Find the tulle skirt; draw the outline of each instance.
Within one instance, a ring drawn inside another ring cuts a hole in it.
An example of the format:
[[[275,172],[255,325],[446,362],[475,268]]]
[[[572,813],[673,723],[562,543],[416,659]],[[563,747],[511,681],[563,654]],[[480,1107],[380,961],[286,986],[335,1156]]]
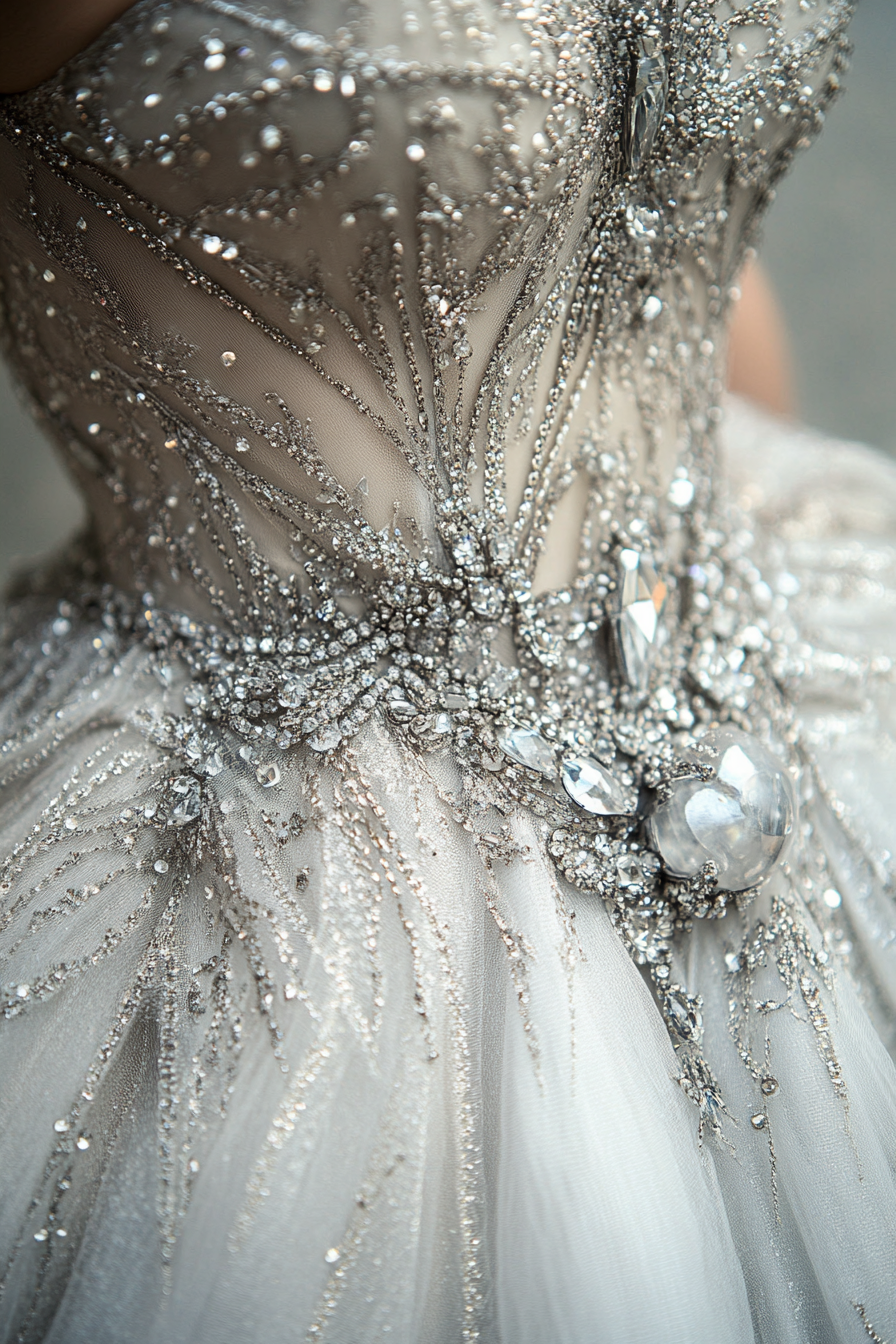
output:
[[[4,651],[0,800],[0,948],[5,1019],[0,1030],[0,1339],[58,1344],[222,1344],[243,1340],[418,1344],[830,1344],[896,1336],[896,1075],[890,1053],[896,1020],[896,821],[896,467],[863,449],[826,442],[732,405],[726,432],[731,491],[747,522],[757,572],[801,632],[782,671],[804,760],[800,832],[787,860],[752,904],[681,937],[675,974],[702,1001],[703,1051],[725,1099],[720,1138],[701,1127],[647,978],[627,954],[601,901],[568,885],[549,858],[541,820],[520,808],[464,804],[463,767],[448,753],[419,756],[380,718],[329,759],[299,748],[252,760],[225,728],[202,740],[184,713],[185,669],[41,592],[12,602]]]

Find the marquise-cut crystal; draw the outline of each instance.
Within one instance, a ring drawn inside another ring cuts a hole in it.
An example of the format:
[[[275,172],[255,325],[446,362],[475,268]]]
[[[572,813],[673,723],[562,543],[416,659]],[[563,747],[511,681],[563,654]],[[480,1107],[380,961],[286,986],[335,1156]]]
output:
[[[593,814],[609,816],[630,814],[635,811],[636,800],[607,769],[591,756],[566,755],[561,764],[561,777],[564,788],[572,800],[583,809]]]
[[[666,1019],[676,1035],[683,1041],[699,1041],[703,1033],[703,1020],[698,1000],[680,990],[672,990],[664,996],[663,1003]]]
[[[708,736],[703,744],[713,749],[713,755],[699,758],[715,766],[716,776],[706,782],[689,776],[672,782],[671,797],[657,808],[647,824],[651,841],[669,873],[685,879],[696,875],[710,859],[718,866],[718,888],[728,891],[742,891],[762,881],[778,861],[795,826],[797,810],[796,797],[791,779],[772,754],[752,737],[735,729],[724,729]]]
[[[496,735],[500,747],[508,757],[517,763],[542,774],[550,776],[556,773],[553,750],[547,740],[534,730],[520,727],[503,727],[498,730]]]
[[[638,39],[632,65],[632,85],[629,98],[625,143],[626,155],[630,169],[637,169],[650,155],[665,114],[667,91],[667,69],[660,38],[644,35]]]
[[[614,622],[618,653],[627,681],[638,690],[646,690],[652,663],[658,646],[662,619],[667,596],[667,587],[659,578],[651,558],[642,552],[627,548],[620,551],[618,580],[620,596],[619,613]]]

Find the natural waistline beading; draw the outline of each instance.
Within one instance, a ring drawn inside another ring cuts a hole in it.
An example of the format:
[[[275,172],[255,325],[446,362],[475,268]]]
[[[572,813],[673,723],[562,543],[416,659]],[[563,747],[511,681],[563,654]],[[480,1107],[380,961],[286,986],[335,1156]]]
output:
[[[698,918],[719,918],[733,901],[742,906],[779,863],[796,823],[796,794],[788,763],[747,732],[755,705],[771,706],[780,648],[769,638],[761,583],[737,583],[738,546],[665,577],[649,552],[626,543],[608,551],[606,570],[579,588],[533,598],[529,589],[468,572],[433,573],[431,583],[384,585],[362,619],[345,612],[333,594],[298,602],[289,626],[251,634],[228,631],[146,602],[139,607],[111,590],[93,594],[86,606],[103,605],[102,622],[118,640],[143,642],[176,693],[175,664],[189,673],[172,730],[186,765],[156,823],[189,826],[200,816],[203,781],[231,763],[254,772],[259,789],[282,788],[293,750],[306,749],[335,760],[375,713],[418,758],[449,747],[462,772],[456,815],[497,818],[489,843],[513,848],[508,818],[520,805],[539,817],[547,852],[568,883],[605,901],[629,953],[652,977],[681,1063],[683,1087],[701,1108],[701,1123],[719,1124],[722,1102],[700,1053],[700,1003],[674,982],[673,943]],[[773,732],[782,753],[787,724],[782,716]]]

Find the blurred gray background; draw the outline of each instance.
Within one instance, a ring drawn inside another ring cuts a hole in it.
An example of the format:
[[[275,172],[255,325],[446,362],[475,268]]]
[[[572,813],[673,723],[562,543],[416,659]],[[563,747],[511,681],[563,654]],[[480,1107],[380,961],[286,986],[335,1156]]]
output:
[[[892,237],[896,215],[896,101],[893,90],[896,67],[896,0],[860,0],[853,31],[855,54],[845,97],[833,111],[821,140],[783,184],[768,224],[762,256],[778,291],[792,334],[802,414],[807,421],[836,435],[860,439],[896,453],[896,259]],[[76,525],[80,516],[79,504],[52,452],[19,405],[5,369],[0,366],[0,582],[13,564],[47,549]]]

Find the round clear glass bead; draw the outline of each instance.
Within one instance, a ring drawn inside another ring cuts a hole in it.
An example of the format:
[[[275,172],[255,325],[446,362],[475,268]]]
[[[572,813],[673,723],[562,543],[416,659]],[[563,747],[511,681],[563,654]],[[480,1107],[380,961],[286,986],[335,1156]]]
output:
[[[672,782],[670,799],[660,803],[647,822],[651,846],[660,854],[666,870],[675,877],[693,878],[710,859],[718,866],[718,888],[728,891],[742,891],[762,881],[780,859],[796,824],[797,804],[792,780],[776,758],[754,738],[736,729],[721,729],[701,741],[711,751],[693,758],[715,767],[715,777],[706,781],[690,776]]]

